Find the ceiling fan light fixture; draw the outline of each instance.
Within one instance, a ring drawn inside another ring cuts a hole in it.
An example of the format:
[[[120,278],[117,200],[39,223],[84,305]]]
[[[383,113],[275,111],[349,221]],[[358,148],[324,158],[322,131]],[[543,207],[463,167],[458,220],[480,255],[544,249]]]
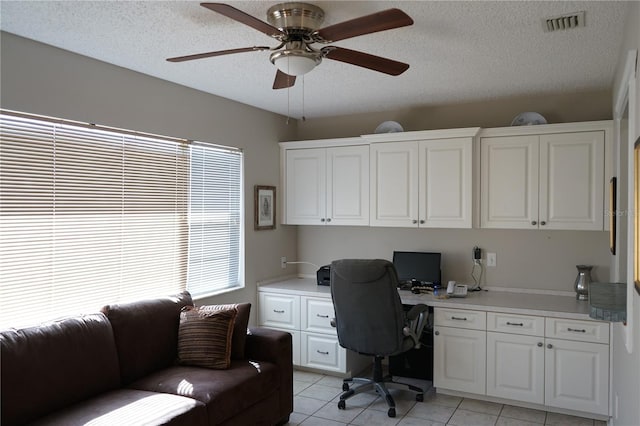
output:
[[[295,76],[299,76],[307,73],[314,69],[322,60],[321,54],[316,52],[311,52],[303,50],[284,50],[280,51],[277,51],[271,54],[270,59],[271,61],[279,70],[288,75]]]

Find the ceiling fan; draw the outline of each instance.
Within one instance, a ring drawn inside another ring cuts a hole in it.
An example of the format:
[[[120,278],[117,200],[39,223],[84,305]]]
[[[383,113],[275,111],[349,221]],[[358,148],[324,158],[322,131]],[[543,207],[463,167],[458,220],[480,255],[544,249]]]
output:
[[[395,76],[400,75],[409,68],[408,64],[362,52],[334,46],[326,46],[319,49],[312,46],[315,42],[325,44],[367,34],[412,25],[414,21],[401,10],[394,8],[357,18],[319,29],[324,19],[324,11],[315,5],[298,2],[276,4],[267,10],[267,23],[229,5],[221,3],[200,3],[206,8],[251,27],[279,41],[277,47],[257,46],[225,50],[168,58],[169,62],[179,62],[245,52],[271,50],[270,60],[278,68],[272,89],[279,89],[291,87],[295,84],[296,76],[302,75],[312,70],[325,58],[358,66]]]

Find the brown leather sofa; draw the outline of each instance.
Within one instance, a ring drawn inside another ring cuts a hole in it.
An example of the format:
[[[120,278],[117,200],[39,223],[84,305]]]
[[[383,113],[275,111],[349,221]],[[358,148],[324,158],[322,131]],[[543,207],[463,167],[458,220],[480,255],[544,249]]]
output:
[[[134,303],[107,306],[99,313],[68,318],[30,328],[4,330],[0,332],[1,358],[1,422],[2,426],[35,425],[166,425],[272,425],[286,423],[293,408],[293,387],[292,344],[291,334],[253,327],[246,337],[244,353],[234,346],[230,369],[218,370],[176,364],[179,315],[183,306],[193,304],[188,292],[176,296]]]

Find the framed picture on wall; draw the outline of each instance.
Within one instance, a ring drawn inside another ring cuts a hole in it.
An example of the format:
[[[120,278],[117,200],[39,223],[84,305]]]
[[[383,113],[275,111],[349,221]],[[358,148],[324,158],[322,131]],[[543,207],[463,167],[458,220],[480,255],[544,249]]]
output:
[[[254,188],[254,214],[255,218],[254,227],[255,230],[261,230],[276,229],[276,190],[275,186],[266,186],[256,185]]]
[[[632,207],[633,211],[632,212],[634,220],[634,254],[633,258],[634,274],[634,281],[635,289],[640,295],[640,214],[638,214],[640,211],[640,136],[634,144],[634,198]]]

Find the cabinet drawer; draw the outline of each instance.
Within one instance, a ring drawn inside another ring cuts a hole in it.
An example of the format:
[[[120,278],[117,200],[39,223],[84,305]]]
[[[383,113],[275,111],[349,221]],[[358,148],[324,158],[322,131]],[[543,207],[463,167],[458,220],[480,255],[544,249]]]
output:
[[[567,319],[551,318],[546,318],[545,335],[548,338],[555,338],[579,341],[599,343],[609,343],[609,323],[593,321],[587,321]]]
[[[469,329],[484,330],[486,329],[486,312],[457,309],[439,308],[434,308],[434,324],[437,326],[445,326]]]
[[[487,312],[487,330],[491,331],[534,336],[544,336],[544,317],[491,312]]]
[[[302,330],[306,331],[336,335],[336,328],[331,326],[331,319],[335,317],[333,304],[330,299],[324,299],[304,297],[301,298],[302,308],[302,312],[307,314],[301,317],[302,325]]]
[[[291,296],[273,293],[260,293],[259,320],[261,326],[292,330],[296,330],[300,328],[300,303],[299,296]]]
[[[339,372],[345,372],[346,364],[346,349],[339,346],[338,339],[332,336],[301,332],[301,365],[307,367]]]

